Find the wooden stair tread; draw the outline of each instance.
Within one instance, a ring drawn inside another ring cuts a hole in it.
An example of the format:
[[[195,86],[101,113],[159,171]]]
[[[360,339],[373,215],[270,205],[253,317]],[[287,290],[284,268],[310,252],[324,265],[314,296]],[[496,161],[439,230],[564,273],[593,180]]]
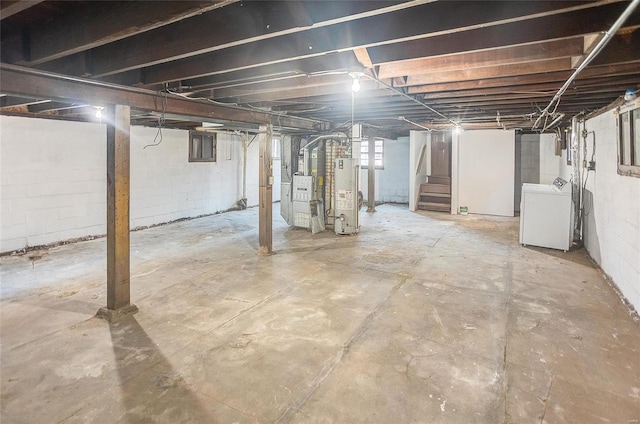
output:
[[[435,192],[421,191],[419,196],[432,197],[451,198],[451,194],[449,193],[439,193]]]
[[[444,211],[450,211],[450,207],[451,208],[449,204],[440,203],[424,202],[418,202],[418,208],[421,209],[425,210]]]
[[[447,187],[448,189],[449,185],[450,184],[433,183],[427,182],[429,183],[421,183],[421,186],[430,186]]]
[[[451,181],[451,177],[445,176],[438,176],[432,175],[427,177],[427,181],[430,183],[434,183],[443,184],[449,185]]]

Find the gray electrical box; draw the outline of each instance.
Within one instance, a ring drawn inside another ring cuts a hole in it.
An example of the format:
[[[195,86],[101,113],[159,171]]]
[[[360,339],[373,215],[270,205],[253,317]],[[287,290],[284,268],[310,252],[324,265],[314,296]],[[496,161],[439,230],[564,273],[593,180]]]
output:
[[[293,207],[293,225],[297,227],[307,228],[311,228],[311,217],[310,202],[313,198],[313,184],[314,176],[293,175],[292,195]]]
[[[359,187],[360,167],[357,159],[351,158],[339,158],[335,160],[335,221],[334,230],[336,234],[353,234],[358,233],[360,227],[359,220],[359,209],[358,193]]]
[[[293,220],[292,225],[298,227],[311,229],[312,233],[315,234],[325,230],[324,213],[323,203],[321,199],[316,199],[314,187],[315,181],[315,176],[294,175],[292,187],[292,210]]]

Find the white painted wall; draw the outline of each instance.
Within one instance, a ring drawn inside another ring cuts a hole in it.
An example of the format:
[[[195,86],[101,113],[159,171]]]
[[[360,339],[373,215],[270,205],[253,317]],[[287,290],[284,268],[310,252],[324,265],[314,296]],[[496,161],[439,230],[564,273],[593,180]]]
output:
[[[39,245],[58,240],[105,233],[106,223],[106,128],[98,124],[57,121],[0,116],[0,251],[8,251],[32,245]]]
[[[106,232],[106,126],[96,123],[83,123],[14,117],[0,116],[0,252]],[[218,134],[218,161],[206,163],[188,162],[188,131],[163,129],[161,143],[157,146],[143,148],[153,142],[157,131],[153,128],[131,127],[131,227],[147,226],[183,218],[213,213],[231,208],[242,196],[242,142],[238,135]],[[248,171],[247,194],[249,207],[258,204],[258,144],[256,139],[248,148]],[[279,199],[279,165],[275,165],[274,201]]]
[[[409,167],[409,137],[401,137],[396,140],[384,139],[384,155],[383,159],[384,169],[381,170],[377,169],[375,173],[375,198],[376,202],[409,203],[409,182],[406,171]],[[368,192],[368,169],[361,169],[361,190],[365,198],[366,204]]]
[[[143,147],[153,142],[157,129],[145,127],[131,127],[131,224],[132,228],[157,224],[185,217],[202,215],[231,208],[241,196],[242,184],[242,168],[241,164],[242,146],[240,136],[217,133],[217,162],[188,162],[188,132],[179,130],[162,130],[163,142],[156,146]],[[231,150],[231,160],[227,160],[227,149]]]
[[[409,173],[408,177],[409,185],[409,208],[412,212],[417,210],[418,196],[420,188],[420,184],[425,183],[428,173],[427,163],[430,167],[430,150],[429,146],[430,140],[430,135],[425,131],[410,131],[409,144]],[[419,169],[418,165],[423,146],[426,146],[425,151],[425,156]]]
[[[459,142],[457,155],[458,163],[456,169],[457,173],[458,199],[456,203],[460,206],[467,206],[469,213],[508,216],[513,216],[514,192],[515,144],[515,132],[502,130],[478,130],[476,131],[466,131],[459,135]]]
[[[586,186],[588,198],[593,197],[592,204],[586,204],[585,215],[584,240],[586,248],[594,259],[613,280],[628,300],[640,311],[640,178],[627,176],[622,176],[617,173],[617,139],[616,118],[613,112],[609,111],[586,122],[586,130],[595,131],[596,149],[595,156],[596,170],[589,173]],[[581,156],[591,158],[593,137],[589,135],[587,141],[587,154]],[[570,175],[570,167],[565,167],[568,175]]]

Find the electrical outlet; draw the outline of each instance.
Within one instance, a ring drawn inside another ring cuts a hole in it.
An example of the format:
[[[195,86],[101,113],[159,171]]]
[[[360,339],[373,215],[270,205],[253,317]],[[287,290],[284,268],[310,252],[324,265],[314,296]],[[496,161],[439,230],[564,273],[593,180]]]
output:
[[[595,161],[589,161],[587,170],[594,170],[594,172],[596,168],[595,167],[596,164]]]

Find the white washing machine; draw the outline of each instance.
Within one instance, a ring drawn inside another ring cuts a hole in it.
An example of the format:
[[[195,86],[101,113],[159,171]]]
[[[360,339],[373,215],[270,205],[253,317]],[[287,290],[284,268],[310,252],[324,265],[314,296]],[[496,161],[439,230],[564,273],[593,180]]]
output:
[[[552,185],[535,184],[523,183],[522,190],[520,216],[520,233],[519,242],[523,245],[530,245],[567,251],[571,246],[573,238],[573,224],[572,189],[571,184],[557,177]]]

